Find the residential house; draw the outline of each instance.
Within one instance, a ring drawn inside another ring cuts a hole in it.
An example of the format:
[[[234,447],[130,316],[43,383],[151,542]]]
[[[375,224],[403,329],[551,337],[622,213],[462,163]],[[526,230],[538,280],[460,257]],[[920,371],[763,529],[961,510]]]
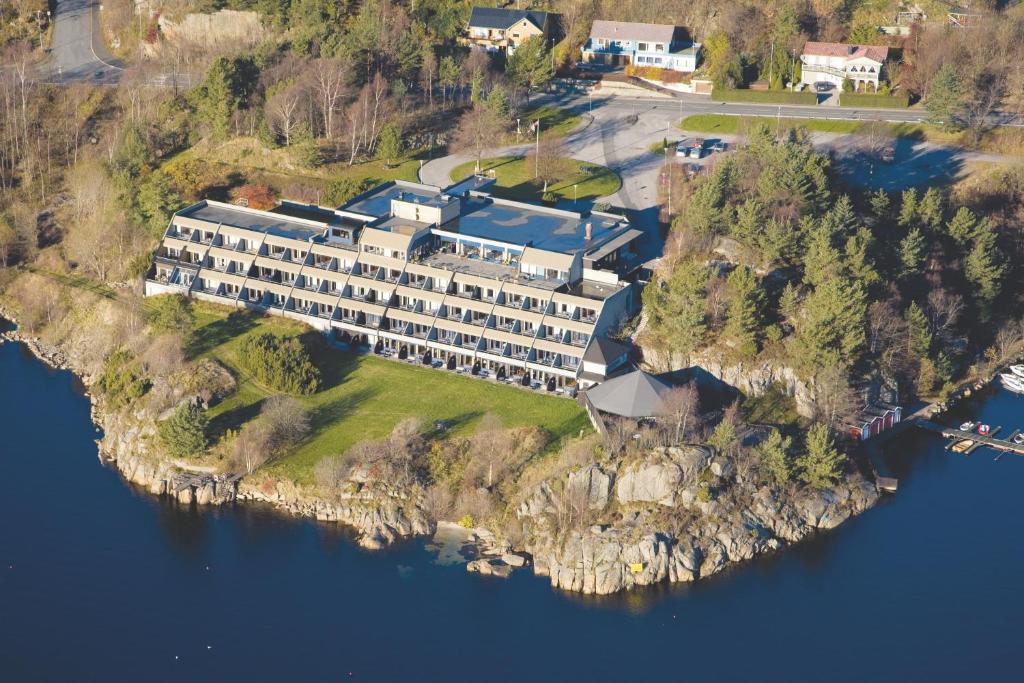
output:
[[[620,362],[616,347],[597,341],[639,307],[638,294],[632,283],[641,265],[633,247],[642,234],[619,215],[597,212],[572,212],[492,197],[484,189],[494,181],[474,177],[446,189],[395,180],[375,188],[334,209],[287,202],[270,212],[204,200],[174,213],[146,278],[145,294],[181,293],[199,299],[272,313],[303,321],[339,341],[450,369],[489,370],[496,378],[559,391],[579,383],[590,348],[598,343],[605,370],[588,365],[587,381],[599,381]]]
[[[546,12],[485,7],[473,7],[467,28],[460,42],[490,52],[514,53],[515,49],[527,39],[538,36],[547,41],[551,36],[552,15]]]
[[[590,36],[582,49],[583,61],[590,63],[597,63],[616,66],[629,64],[662,68],[687,73],[695,71],[699,63],[701,45],[690,40],[684,28],[670,25],[594,20]]]
[[[801,84],[810,85],[821,82],[829,82],[841,88],[845,79],[851,80],[858,91],[863,90],[872,91],[877,90],[881,79],[884,63],[888,56],[888,48],[884,46],[858,45],[807,41],[801,55]]]

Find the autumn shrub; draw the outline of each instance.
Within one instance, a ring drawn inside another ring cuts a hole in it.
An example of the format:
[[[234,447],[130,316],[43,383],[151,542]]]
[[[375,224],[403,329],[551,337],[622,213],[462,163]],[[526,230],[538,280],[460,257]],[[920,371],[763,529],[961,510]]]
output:
[[[231,190],[231,197],[232,201],[250,208],[262,210],[268,210],[274,208],[277,204],[276,192],[269,186],[264,184],[248,183]]]

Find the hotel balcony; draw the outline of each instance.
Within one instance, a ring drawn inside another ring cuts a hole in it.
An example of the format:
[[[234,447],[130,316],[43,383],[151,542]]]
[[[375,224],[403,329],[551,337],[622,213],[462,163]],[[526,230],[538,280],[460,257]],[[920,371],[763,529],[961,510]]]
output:
[[[304,277],[302,285],[298,288],[308,291],[315,292],[320,292],[324,291],[324,282],[316,283]]]
[[[469,319],[469,324],[481,327],[486,327],[488,322],[489,316],[483,315],[485,316],[476,317]]]
[[[338,260],[333,258],[323,259],[316,256],[311,264],[314,268],[331,272],[338,272]]]
[[[320,305],[322,306],[318,306],[317,317],[325,319],[332,320],[336,319],[336,313],[338,309],[326,310],[324,306]]]

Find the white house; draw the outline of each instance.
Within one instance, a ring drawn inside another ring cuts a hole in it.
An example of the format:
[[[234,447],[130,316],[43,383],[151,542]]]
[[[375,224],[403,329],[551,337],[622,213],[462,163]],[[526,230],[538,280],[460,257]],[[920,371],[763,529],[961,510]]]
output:
[[[850,79],[857,90],[873,91],[878,87],[885,61],[888,55],[888,48],[884,46],[858,45],[807,41],[801,55],[801,84],[812,85],[819,82],[829,82],[841,88],[844,79]]]

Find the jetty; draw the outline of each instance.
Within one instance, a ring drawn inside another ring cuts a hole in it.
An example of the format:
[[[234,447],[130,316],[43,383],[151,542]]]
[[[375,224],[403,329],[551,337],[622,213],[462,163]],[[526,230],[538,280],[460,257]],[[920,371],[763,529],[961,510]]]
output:
[[[915,422],[917,426],[952,440],[951,444],[947,445],[947,451],[953,444],[963,441],[970,441],[974,443],[962,454],[968,455],[981,446],[986,446],[996,450],[1024,456],[1024,444],[1016,444],[1012,440],[1021,430],[1016,430],[1010,434],[1008,439],[995,438],[1002,427],[994,427],[989,435],[981,435],[975,432],[961,430],[954,427],[946,427],[927,420],[920,419]]]

